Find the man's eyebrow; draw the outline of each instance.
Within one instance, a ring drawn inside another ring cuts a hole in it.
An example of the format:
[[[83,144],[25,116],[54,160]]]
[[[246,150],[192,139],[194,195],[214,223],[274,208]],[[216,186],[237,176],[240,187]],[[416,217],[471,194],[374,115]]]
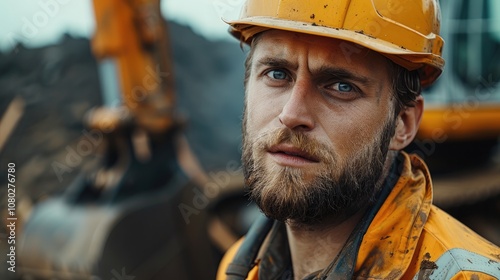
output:
[[[257,65],[255,66],[268,66],[282,68],[294,70],[298,69],[298,65],[289,61],[289,60],[281,58],[267,57],[263,57],[257,61]]]
[[[333,77],[338,79],[347,80],[355,82],[368,86],[375,81],[369,77],[364,76],[357,73],[353,71],[348,70],[344,68],[336,67],[323,66],[312,71],[313,76],[318,77]],[[298,69],[298,65],[289,61],[289,60],[281,58],[269,57],[263,57],[257,61],[257,66],[267,66],[294,70]]]
[[[318,69],[312,71],[313,76],[318,77],[332,77],[338,79],[351,81],[359,83],[365,86],[369,86],[376,82],[372,78],[365,76],[359,74],[355,72],[344,68],[334,67],[323,66]]]

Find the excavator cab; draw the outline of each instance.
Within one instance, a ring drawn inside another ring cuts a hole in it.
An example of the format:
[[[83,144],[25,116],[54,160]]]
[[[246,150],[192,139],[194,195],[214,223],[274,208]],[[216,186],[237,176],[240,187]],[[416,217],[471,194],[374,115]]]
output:
[[[436,172],[452,172],[456,169],[469,168],[473,165],[491,164],[497,148],[500,134],[500,69],[500,4],[494,0],[459,0],[455,1],[443,0],[441,4],[442,15],[441,32],[446,42],[443,53],[446,64],[446,69],[436,83],[424,91],[425,104],[426,108],[422,120],[416,142],[418,152],[429,164],[432,170]]]

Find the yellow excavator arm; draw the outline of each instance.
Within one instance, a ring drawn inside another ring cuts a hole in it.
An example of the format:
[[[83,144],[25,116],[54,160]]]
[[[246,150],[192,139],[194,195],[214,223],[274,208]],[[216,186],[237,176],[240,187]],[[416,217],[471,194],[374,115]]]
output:
[[[160,0],[94,0],[94,10],[96,22],[96,31],[92,40],[92,50],[100,65],[100,70],[103,95],[107,109],[103,108],[95,111],[89,125],[94,128],[101,129],[120,124],[108,123],[120,120],[113,116],[113,110],[108,110],[118,104],[124,105],[130,112],[137,126],[151,133],[160,133],[171,128],[174,122],[173,110],[175,101],[173,73],[168,36],[165,22],[161,16],[160,7]],[[117,85],[105,86],[116,81]]]

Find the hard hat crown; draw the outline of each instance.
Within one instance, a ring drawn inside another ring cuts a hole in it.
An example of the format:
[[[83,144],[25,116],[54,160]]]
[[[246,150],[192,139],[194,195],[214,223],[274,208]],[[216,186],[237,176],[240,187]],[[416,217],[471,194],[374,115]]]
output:
[[[242,10],[239,20],[227,22],[231,25],[230,32],[237,38],[247,43],[258,33],[270,29],[278,29],[329,37],[336,38],[352,42],[376,51],[409,70],[419,70],[422,85],[426,86],[434,82],[441,73],[444,66],[444,61],[442,57],[443,39],[439,36],[440,26],[440,8],[437,0],[335,0],[315,1],[293,0],[248,0]]]

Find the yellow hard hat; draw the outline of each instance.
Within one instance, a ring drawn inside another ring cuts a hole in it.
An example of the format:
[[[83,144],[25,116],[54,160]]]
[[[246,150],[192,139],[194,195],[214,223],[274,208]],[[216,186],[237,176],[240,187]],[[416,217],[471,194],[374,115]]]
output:
[[[269,29],[277,29],[335,38],[355,43],[380,53],[406,69],[419,71],[422,86],[430,85],[438,78],[444,68],[444,61],[441,55],[444,43],[443,39],[439,36],[440,24],[440,9],[438,0],[315,0],[308,1],[300,0],[248,0],[245,5],[238,20],[228,21],[230,33],[238,39],[250,44],[254,35]]]

